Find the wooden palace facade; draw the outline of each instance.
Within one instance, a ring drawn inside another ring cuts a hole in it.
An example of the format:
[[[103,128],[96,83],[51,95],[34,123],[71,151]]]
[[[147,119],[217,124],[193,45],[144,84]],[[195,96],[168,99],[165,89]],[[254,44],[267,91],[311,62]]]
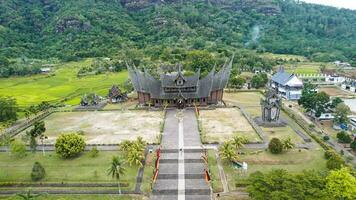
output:
[[[227,84],[230,76],[233,58],[230,61],[224,64],[220,71],[215,72],[215,68],[204,77],[200,78],[200,70],[191,76],[184,76],[180,65],[178,71],[178,72],[167,74],[161,74],[159,79],[155,78],[146,71],[148,70],[140,71],[134,66],[127,66],[129,73],[129,75],[135,90],[137,92],[139,104],[144,105],[149,105],[157,107],[165,106],[176,107],[180,108],[194,106],[205,106],[222,102],[223,96],[223,90]]]

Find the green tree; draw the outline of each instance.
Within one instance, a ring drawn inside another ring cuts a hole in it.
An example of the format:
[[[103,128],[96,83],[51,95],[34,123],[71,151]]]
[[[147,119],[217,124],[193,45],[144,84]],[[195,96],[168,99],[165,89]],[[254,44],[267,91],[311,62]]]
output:
[[[37,138],[42,136],[43,134],[46,130],[44,121],[37,121],[34,123],[34,127],[28,132],[27,131],[27,135],[29,135],[30,139],[30,146],[33,152],[35,152],[37,147]],[[42,146],[43,148],[43,143]]]
[[[11,142],[10,147],[10,151],[15,157],[22,158],[26,156],[26,146],[22,141],[18,140],[15,140]]]
[[[303,88],[301,97],[298,101],[298,104],[303,106],[306,110],[308,112],[312,111],[313,109],[313,96],[315,95],[317,86],[309,83],[305,83]]]
[[[325,113],[330,106],[329,101],[330,103],[330,96],[328,95],[324,92],[319,92],[321,93],[314,94],[312,100],[312,108],[315,113],[316,118],[317,117],[320,117],[322,113]]]
[[[270,151],[270,152],[274,154],[278,154],[282,152],[284,147],[282,142],[277,138],[272,138],[270,142],[269,143],[268,148]]]
[[[267,74],[263,73],[259,73],[261,74],[257,74],[252,77],[251,82],[251,86],[255,88],[259,88],[263,87],[267,84],[268,80]]]
[[[8,97],[0,96],[0,122],[13,121],[17,120],[17,113],[19,109],[15,99],[10,97]]]
[[[220,146],[219,151],[219,153],[222,159],[230,161],[235,161],[238,157],[236,152],[231,142],[225,142]]]
[[[63,133],[56,139],[55,146],[56,153],[60,155],[63,158],[69,158],[77,156],[79,154],[84,151],[86,143],[85,145],[85,143],[84,138],[76,133]]]
[[[329,195],[334,199],[343,199],[348,200],[355,199],[356,195],[356,178],[352,175],[351,174],[349,169],[345,167],[342,168],[338,170],[332,170],[326,178],[326,188]]]
[[[231,78],[230,79],[230,83],[231,87],[241,89],[244,85],[246,83],[246,79],[240,76],[236,76]]]
[[[342,131],[338,133],[337,134],[338,142],[342,143],[346,143],[347,144],[352,142],[352,138],[351,137],[347,132],[343,131]]]
[[[196,71],[200,68],[201,72],[210,71],[213,67],[215,63],[215,59],[214,58],[209,52],[201,50],[194,50],[187,53],[187,65],[192,69],[190,70]]]
[[[32,169],[31,175],[31,179],[34,181],[38,181],[44,178],[46,174],[45,171],[45,170],[42,165],[38,162],[35,162]]]
[[[351,112],[350,108],[345,104],[344,103],[340,103],[336,106],[334,116],[334,122],[337,124],[345,124],[349,122],[348,116]]]
[[[331,108],[336,108],[336,106],[337,106],[341,103],[343,103],[343,100],[339,97],[335,97],[337,98],[332,99]]]
[[[108,170],[108,175],[112,176],[112,178],[114,178],[118,181],[119,193],[121,194],[120,180],[123,175],[124,175],[126,170],[124,166],[124,163],[122,159],[116,156],[115,155],[112,159],[110,168]]]

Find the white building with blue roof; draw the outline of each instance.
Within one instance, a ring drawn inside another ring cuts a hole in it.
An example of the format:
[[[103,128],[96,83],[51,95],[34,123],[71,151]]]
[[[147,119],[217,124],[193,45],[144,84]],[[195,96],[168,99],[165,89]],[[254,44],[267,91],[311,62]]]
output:
[[[270,83],[272,88],[276,89],[279,95],[288,100],[296,100],[300,99],[302,92],[303,87],[303,83],[295,74],[291,74],[284,71],[284,69],[280,69],[277,73],[272,76],[271,83]]]

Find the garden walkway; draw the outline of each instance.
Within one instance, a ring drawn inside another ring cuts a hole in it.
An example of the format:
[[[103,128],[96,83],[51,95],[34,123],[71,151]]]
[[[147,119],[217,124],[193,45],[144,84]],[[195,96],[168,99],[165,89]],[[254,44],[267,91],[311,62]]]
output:
[[[188,199],[201,200],[211,199],[211,190],[209,185],[204,178],[204,174],[205,164],[201,157],[203,150],[198,130],[197,121],[193,110],[168,110],[167,112],[164,131],[162,138],[161,158],[159,166],[159,173],[153,189],[151,199],[158,200],[179,200]]]

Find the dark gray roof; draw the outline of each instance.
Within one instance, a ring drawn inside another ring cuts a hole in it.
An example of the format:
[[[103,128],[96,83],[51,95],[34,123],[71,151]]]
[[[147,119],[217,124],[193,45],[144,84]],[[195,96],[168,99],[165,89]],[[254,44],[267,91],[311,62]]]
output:
[[[149,93],[152,99],[175,99],[183,97],[184,99],[191,98],[201,98],[208,97],[212,91],[223,89],[227,84],[230,76],[232,65],[233,57],[229,63],[225,63],[222,68],[219,72],[215,73],[215,68],[205,77],[199,80],[200,74],[200,70],[191,76],[183,76],[180,68],[178,73],[172,74],[163,74],[160,76],[160,80],[158,80],[153,77],[145,70],[143,72],[139,70],[134,66],[127,66],[132,83],[134,87],[137,92]],[[196,87],[196,92],[181,92],[180,89],[188,87]],[[180,75],[184,81],[184,85],[180,86],[177,86],[175,81]],[[177,88],[180,92],[166,93],[163,88]]]
[[[272,81],[282,85],[284,85],[295,76],[294,74],[290,74],[286,72],[282,69],[277,72],[277,73],[272,76]]]

